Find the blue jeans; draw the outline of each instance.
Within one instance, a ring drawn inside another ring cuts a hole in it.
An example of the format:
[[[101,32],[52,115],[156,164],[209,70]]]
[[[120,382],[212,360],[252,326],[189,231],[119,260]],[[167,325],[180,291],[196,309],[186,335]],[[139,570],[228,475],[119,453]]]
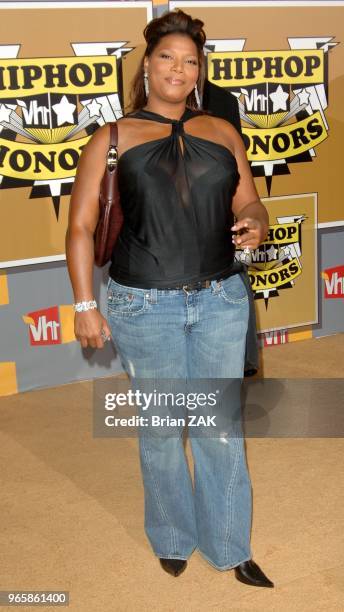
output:
[[[189,436],[194,462],[194,488],[185,456],[182,435],[148,435],[141,431],[139,438],[140,457],[145,499],[145,531],[155,554],[162,558],[188,559],[196,547],[207,561],[220,570],[229,569],[252,557],[250,539],[252,505],[251,484],[247,468],[243,435],[227,436]],[[247,288],[238,273],[222,281],[212,281],[210,287],[197,291],[146,289],[123,286],[110,278],[108,284],[108,318],[113,340],[123,367],[131,379],[240,379],[229,399],[228,413],[240,411],[240,387],[244,372],[244,360],[249,311]]]

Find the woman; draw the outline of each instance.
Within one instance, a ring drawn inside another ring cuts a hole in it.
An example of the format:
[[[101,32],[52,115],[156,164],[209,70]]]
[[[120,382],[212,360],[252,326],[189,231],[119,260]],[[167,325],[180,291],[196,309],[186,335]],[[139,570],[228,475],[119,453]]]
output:
[[[203,46],[206,40],[202,22],[177,9],[151,21],[144,30],[147,47],[132,85],[132,111],[118,120],[119,185],[125,222],[113,253],[108,286],[108,322],[97,309],[92,290],[93,236],[98,217],[98,195],[109,143],[109,125],[99,128],[83,150],[73,188],[66,242],[67,262],[76,302],[87,301],[86,309],[75,314],[75,334],[82,347],[102,348],[105,340],[112,336],[123,366],[131,379],[202,380],[211,386],[212,379],[242,380],[248,315],[248,293],[234,259],[235,246],[254,249],[265,239],[268,229],[268,215],[257,194],[241,138],[228,121],[210,116],[200,109],[200,98],[205,74]],[[195,547],[218,570],[234,569],[236,578],[250,585],[273,587],[272,583],[253,560],[250,548],[251,488],[245,457],[243,435],[230,437],[227,431],[216,437],[197,435],[190,438],[195,466],[194,489],[185,457],[181,433],[174,435],[140,434],[140,455],[145,497],[145,530],[154,551],[164,569],[174,576],[180,575]],[[240,408],[240,390],[237,385],[230,393],[225,413],[232,415]]]

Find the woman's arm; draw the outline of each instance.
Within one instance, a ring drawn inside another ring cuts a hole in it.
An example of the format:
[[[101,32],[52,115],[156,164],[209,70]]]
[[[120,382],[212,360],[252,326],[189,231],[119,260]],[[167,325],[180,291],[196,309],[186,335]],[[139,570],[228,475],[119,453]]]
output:
[[[228,124],[226,130],[231,150],[234,151],[238,167],[240,178],[232,204],[232,209],[237,220],[235,224],[231,229],[237,232],[243,232],[233,237],[233,242],[242,248],[247,247],[254,249],[258,247],[260,243],[266,239],[269,226],[269,218],[267,210],[261,202],[255,186],[242,138],[234,128]]]
[[[93,300],[93,292],[94,241],[93,237],[99,214],[99,193],[101,180],[104,173],[107,153],[109,145],[110,131],[108,125],[104,125],[95,132],[84,148],[79,160],[71,195],[68,223],[65,242],[67,266],[73,290],[75,302]],[[111,335],[107,322],[98,309],[75,313],[74,328],[75,336],[80,341],[83,348],[89,345],[95,348],[102,348],[104,344],[100,334],[103,327],[107,336]]]

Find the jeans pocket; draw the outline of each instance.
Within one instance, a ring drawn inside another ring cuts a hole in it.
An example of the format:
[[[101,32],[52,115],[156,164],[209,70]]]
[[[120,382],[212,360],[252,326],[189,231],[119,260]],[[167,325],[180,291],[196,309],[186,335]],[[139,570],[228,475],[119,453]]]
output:
[[[108,313],[111,315],[130,316],[139,315],[145,311],[147,307],[147,300],[145,290],[141,290],[136,288],[127,287],[117,284],[114,280],[108,285],[107,298]]]
[[[221,282],[221,288],[219,294],[226,302],[234,304],[240,304],[244,303],[248,301],[248,295],[246,287],[240,275],[241,274],[234,274]]]

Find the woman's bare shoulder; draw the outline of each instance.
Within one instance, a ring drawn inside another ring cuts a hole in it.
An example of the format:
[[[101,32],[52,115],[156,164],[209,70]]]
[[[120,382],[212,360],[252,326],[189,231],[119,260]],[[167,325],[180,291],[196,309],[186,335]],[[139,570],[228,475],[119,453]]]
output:
[[[101,143],[109,139],[110,129],[110,121],[101,126],[96,129],[93,133],[91,137],[92,141]],[[112,122],[120,126],[120,129],[126,129],[125,125],[126,126],[134,126],[135,119],[128,116],[123,116]]]
[[[89,153],[91,152],[97,155],[105,153],[109,147],[110,141],[110,122],[97,128],[93,133],[84,148],[84,151]],[[126,134],[135,129],[134,119],[127,117],[121,117],[113,123],[116,123],[118,128],[118,138],[125,139]]]
[[[242,140],[241,136],[235,127],[227,120],[205,113],[204,115],[200,115],[199,117],[201,121],[200,125],[203,129],[208,138],[210,138],[216,142],[225,146],[234,154],[235,150],[242,146]]]
[[[88,142],[88,147],[92,142],[92,145],[97,146],[104,144],[105,142],[109,140],[110,128],[109,124],[107,123],[95,129],[95,130],[91,136],[91,137]]]
[[[235,126],[225,119],[211,115],[205,114],[203,116],[213,128],[216,132],[220,133],[225,132],[228,137],[234,139],[241,138],[241,137]]]

